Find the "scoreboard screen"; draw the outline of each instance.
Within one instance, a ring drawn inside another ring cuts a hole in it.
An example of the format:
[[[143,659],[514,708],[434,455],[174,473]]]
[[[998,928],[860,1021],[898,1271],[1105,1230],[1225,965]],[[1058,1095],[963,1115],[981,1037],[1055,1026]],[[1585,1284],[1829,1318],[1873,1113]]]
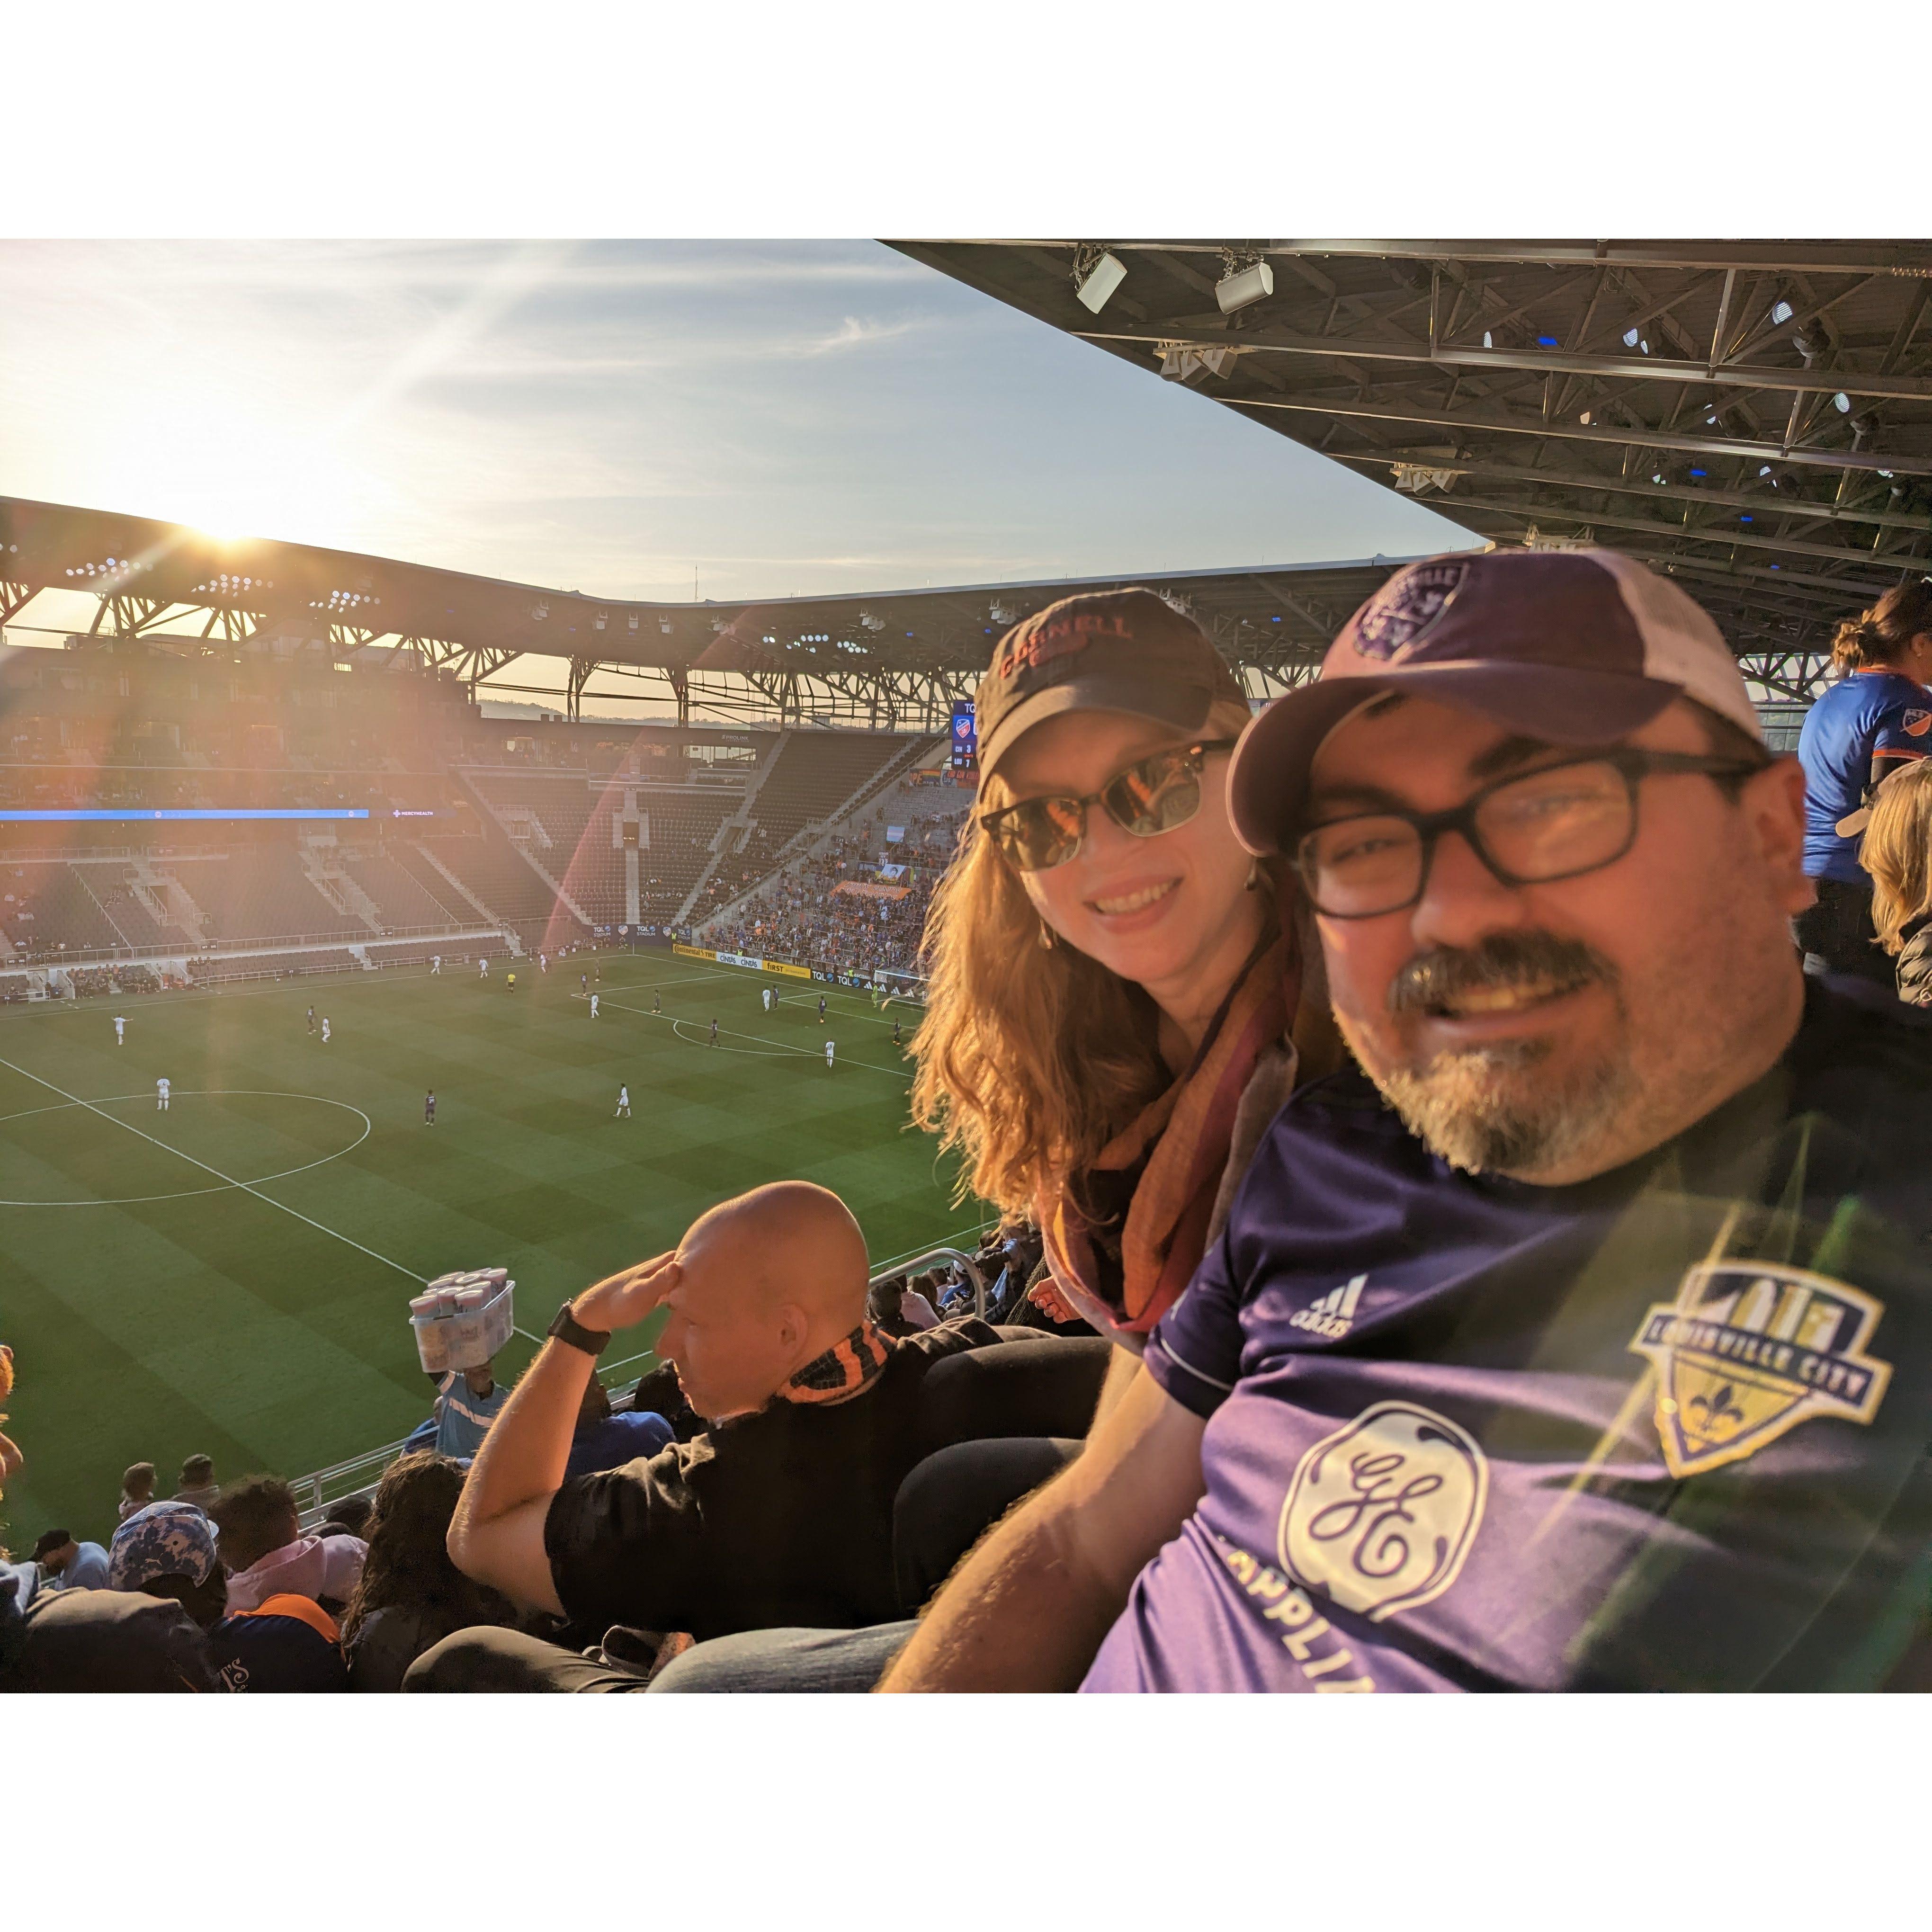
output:
[[[952,707],[951,730],[951,765],[955,770],[971,770],[976,766],[977,754],[975,707],[970,702],[956,702]]]

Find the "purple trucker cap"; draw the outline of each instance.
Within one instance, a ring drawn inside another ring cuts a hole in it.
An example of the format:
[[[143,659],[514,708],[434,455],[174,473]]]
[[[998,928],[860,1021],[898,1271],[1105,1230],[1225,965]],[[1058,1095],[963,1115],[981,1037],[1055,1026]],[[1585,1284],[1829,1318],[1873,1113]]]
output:
[[[1735,658],[1711,616],[1684,592],[1635,560],[1608,549],[1561,551],[1514,550],[1445,555],[1410,565],[1390,578],[1351,618],[1326,653],[1318,680],[1280,697],[1253,720],[1235,751],[1228,782],[1232,819],[1244,846],[1258,856],[1282,850],[1293,842],[1313,759],[1330,732],[1374,696],[1392,690],[1474,711],[1509,729],[1568,747],[1606,744],[1643,725],[1680,695],[1696,700],[1762,742],[1762,730]]]

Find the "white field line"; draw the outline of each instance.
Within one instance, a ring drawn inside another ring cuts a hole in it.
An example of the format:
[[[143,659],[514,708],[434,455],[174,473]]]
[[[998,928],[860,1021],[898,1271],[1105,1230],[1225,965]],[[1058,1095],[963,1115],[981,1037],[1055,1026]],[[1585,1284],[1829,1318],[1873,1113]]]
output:
[[[823,1059],[823,1049],[798,1046],[787,1042],[773,1040],[721,1028],[720,1036],[752,1041],[755,1046],[777,1049],[776,1052],[752,1054],[748,1048],[725,1048],[728,1052],[749,1054],[749,1057],[781,1057],[786,1054],[800,1055],[811,1059]],[[704,1026],[708,1023],[667,1014],[657,1014],[606,999],[600,1004],[615,1011],[629,1012],[644,1018],[666,1020],[671,1024],[674,1034],[680,1025]],[[873,1064],[848,1060],[844,1063],[910,1082],[913,1076],[901,1070],[878,1066]],[[708,1040],[688,1042],[710,1046]]]
[[[0,1064],[77,1106],[202,1169],[231,1187],[236,1188],[316,1229],[356,1249],[422,1286],[428,1278],[416,1276],[410,1270],[335,1230],[262,1193],[254,1184],[228,1176],[209,1164],[158,1138],[14,1063],[0,1058]]]

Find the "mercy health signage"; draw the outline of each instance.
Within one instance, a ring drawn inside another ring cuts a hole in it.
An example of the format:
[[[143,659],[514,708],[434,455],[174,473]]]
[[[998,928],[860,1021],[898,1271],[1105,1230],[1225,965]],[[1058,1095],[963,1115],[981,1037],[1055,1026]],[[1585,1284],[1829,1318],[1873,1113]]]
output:
[[[0,823],[110,821],[113,822],[366,820],[371,815],[367,808],[212,808],[0,809]],[[394,817],[429,817],[431,812],[398,811],[388,814]]]

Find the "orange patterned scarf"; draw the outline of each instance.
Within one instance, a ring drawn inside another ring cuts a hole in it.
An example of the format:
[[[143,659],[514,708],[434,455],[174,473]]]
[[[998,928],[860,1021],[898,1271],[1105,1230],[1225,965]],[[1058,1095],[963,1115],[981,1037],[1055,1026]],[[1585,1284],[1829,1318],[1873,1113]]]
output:
[[[883,1370],[894,1345],[867,1317],[851,1333],[800,1367],[777,1392],[778,1399],[796,1404],[815,1404],[843,1400],[866,1386]]]
[[[1107,1292],[1094,1233],[1065,1185],[1043,1192],[1036,1207],[1054,1282],[1090,1320],[1103,1310],[1106,1324],[1130,1336],[1145,1336],[1186,1286],[1202,1259],[1220,1179],[1228,1157],[1239,1102],[1262,1053],[1287,1036],[1300,995],[1300,960],[1292,932],[1279,932],[1256,951],[1204,1036],[1192,1064],[1102,1150],[1094,1168],[1096,1177],[1140,1171],[1119,1234],[1118,1292]]]

